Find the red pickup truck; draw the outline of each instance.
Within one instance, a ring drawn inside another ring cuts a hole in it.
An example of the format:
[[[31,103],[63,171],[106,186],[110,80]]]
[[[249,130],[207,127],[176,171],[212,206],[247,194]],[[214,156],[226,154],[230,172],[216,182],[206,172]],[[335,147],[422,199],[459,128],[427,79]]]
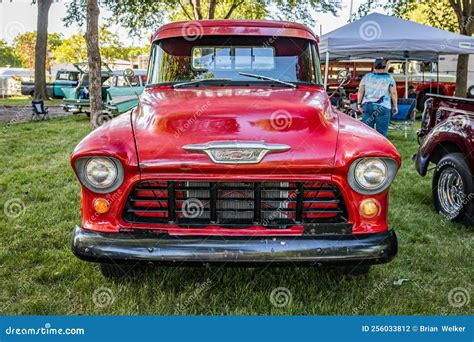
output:
[[[137,109],[114,119],[90,134],[77,146],[71,159],[71,164],[82,186],[82,223],[73,230],[73,251],[81,259],[100,263],[101,270],[106,277],[124,276],[138,263],[170,264],[176,266],[191,264],[293,265],[336,266],[346,274],[366,273],[371,265],[390,261],[397,253],[396,233],[387,225],[388,191],[400,165],[400,154],[388,140],[362,123],[334,110],[322,85],[316,35],[301,24],[271,21],[211,20],[173,23],[162,26],[153,36],[147,82]]]

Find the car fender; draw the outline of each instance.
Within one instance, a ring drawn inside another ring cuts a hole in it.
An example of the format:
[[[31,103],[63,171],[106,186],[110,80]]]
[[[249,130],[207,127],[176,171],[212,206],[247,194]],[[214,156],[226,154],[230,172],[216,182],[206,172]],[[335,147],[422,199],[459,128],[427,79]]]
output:
[[[432,162],[436,163],[442,155],[449,153],[460,152],[466,155],[469,148],[466,137],[467,133],[463,127],[463,125],[461,125],[454,120],[446,120],[433,128],[423,139],[421,143],[415,159],[415,166],[418,173],[422,176],[426,175],[429,163]]]

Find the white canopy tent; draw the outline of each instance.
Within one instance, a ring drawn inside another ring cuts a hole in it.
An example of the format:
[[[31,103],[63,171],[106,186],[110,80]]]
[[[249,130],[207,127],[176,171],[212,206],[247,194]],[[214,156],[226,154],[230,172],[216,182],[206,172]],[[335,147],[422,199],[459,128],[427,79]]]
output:
[[[373,58],[382,57],[391,59],[437,61],[439,56],[443,54],[474,54],[474,37],[465,36],[395,17],[377,13],[373,13],[326,34],[320,37],[319,49],[327,67],[330,60],[361,58]],[[324,85],[327,86],[329,68],[325,67],[325,76]],[[408,91],[407,85],[404,92]],[[406,69],[405,75],[409,74]],[[408,77],[405,82],[408,83]]]

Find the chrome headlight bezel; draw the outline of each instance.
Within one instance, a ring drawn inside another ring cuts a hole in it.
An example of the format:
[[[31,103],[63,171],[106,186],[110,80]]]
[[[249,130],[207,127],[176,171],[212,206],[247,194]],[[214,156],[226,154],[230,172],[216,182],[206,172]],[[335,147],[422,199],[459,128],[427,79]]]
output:
[[[348,181],[351,188],[358,193],[362,194],[367,195],[377,194],[382,192],[388,188],[391,184],[396,175],[398,168],[398,164],[394,159],[381,157],[366,157],[364,158],[360,158],[353,161],[349,169],[348,176]],[[357,180],[355,172],[358,165],[363,161],[367,161],[370,160],[378,160],[385,164],[386,170],[386,176],[383,182],[380,183],[377,187],[371,188],[364,187],[361,183]]]
[[[118,159],[112,157],[106,156],[92,156],[88,157],[84,157],[78,158],[75,162],[75,169],[81,183],[83,185],[88,189],[96,193],[104,194],[112,192],[116,190],[123,183],[124,177],[124,172],[123,167],[121,163]],[[109,162],[115,167],[116,175],[112,183],[105,187],[99,187],[90,182],[88,178],[86,170],[87,166],[92,159],[105,159]]]

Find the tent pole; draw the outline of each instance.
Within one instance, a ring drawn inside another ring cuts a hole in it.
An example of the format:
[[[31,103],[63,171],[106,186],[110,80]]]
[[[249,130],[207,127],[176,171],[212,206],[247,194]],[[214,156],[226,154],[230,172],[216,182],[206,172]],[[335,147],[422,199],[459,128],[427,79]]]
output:
[[[408,59],[405,59],[405,98],[408,98]]]
[[[328,82],[329,64],[329,51],[326,51],[325,68],[324,88],[326,90],[327,90]]]
[[[437,94],[439,94],[439,53],[437,56]]]

